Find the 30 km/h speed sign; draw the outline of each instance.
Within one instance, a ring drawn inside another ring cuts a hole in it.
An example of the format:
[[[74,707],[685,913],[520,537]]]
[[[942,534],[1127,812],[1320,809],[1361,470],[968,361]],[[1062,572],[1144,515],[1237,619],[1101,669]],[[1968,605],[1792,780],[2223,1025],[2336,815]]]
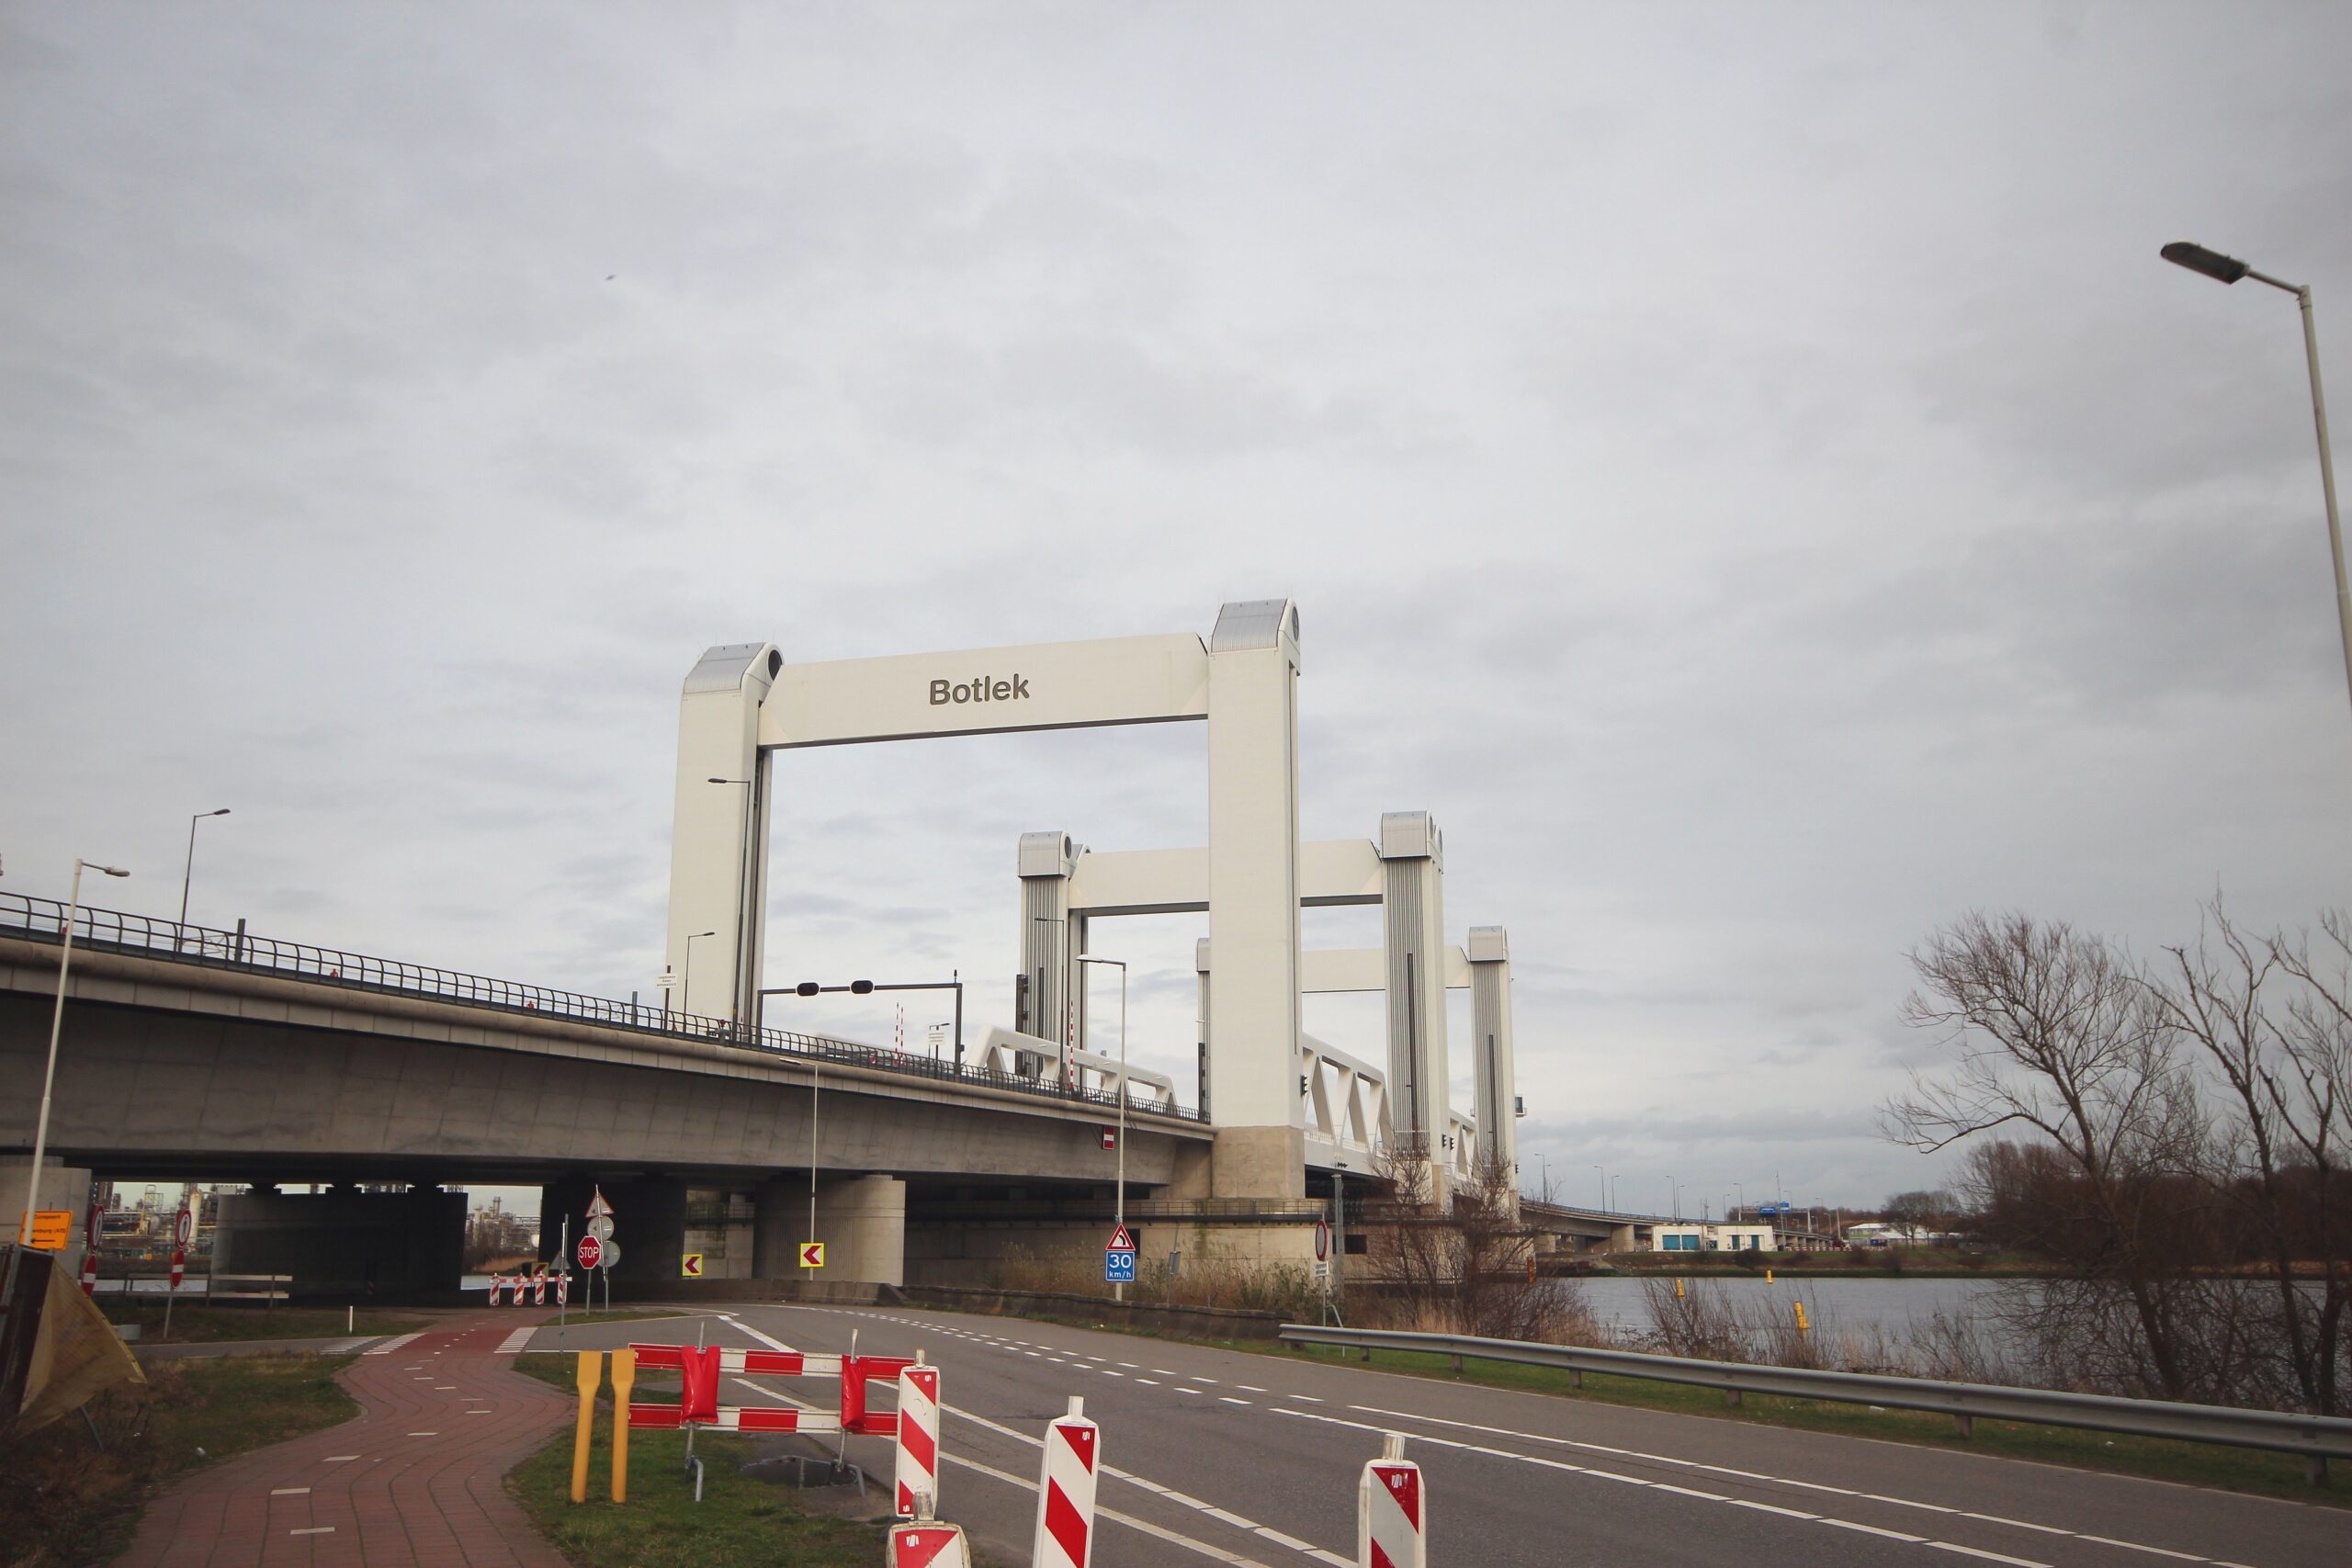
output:
[[[592,1233],[582,1236],[577,1246],[576,1254],[580,1267],[585,1269],[594,1269],[599,1267],[604,1258],[605,1247],[602,1240]]]

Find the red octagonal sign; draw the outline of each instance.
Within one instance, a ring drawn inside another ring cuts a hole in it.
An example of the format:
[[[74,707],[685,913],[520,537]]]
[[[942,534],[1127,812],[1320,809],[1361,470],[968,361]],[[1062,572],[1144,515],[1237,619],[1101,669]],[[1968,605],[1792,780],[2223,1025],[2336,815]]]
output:
[[[599,1267],[603,1254],[603,1246],[594,1235],[586,1235],[582,1237],[577,1247],[576,1253],[579,1264],[583,1269],[593,1269]]]

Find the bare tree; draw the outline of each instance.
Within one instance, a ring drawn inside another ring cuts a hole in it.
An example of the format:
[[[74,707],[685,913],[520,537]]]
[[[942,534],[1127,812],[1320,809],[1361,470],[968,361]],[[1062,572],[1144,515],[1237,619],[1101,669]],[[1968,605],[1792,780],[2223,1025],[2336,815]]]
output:
[[[1520,1220],[1512,1171],[1496,1161],[1483,1162],[1474,1176],[1453,1182],[1450,1205],[1432,1201],[1433,1177],[1428,1161],[1405,1156],[1385,1163],[1382,1173],[1391,1184],[1387,1201],[1360,1208],[1358,1217],[1366,1224],[1368,1250],[1357,1280],[1371,1287],[1354,1298],[1379,1301],[1382,1314],[1401,1325],[1434,1331],[1547,1342],[1589,1342],[1595,1332],[1576,1281],[1539,1278],[1534,1263],[1533,1235]]]
[[[2168,1232],[2154,1204],[2194,1166],[2202,1130],[2193,1079],[2185,1070],[2130,957],[2098,937],[2015,913],[1995,919],[1974,912],[1932,937],[1910,956],[1922,986],[1904,1004],[1906,1022],[1945,1032],[1957,1059],[1940,1075],[1914,1074],[1909,1091],[1889,1102],[1882,1120],[1890,1137],[1928,1152],[2004,1128],[2029,1134],[2055,1153],[2055,1161],[2030,1170],[2048,1179],[2017,1200],[2033,1203],[2044,1244],[2061,1252],[2076,1276],[2120,1300],[2141,1355],[2122,1382],[2172,1398],[2188,1397],[2200,1380],[2184,1354],[2195,1305],[2177,1286],[2181,1262],[2157,1245]]]

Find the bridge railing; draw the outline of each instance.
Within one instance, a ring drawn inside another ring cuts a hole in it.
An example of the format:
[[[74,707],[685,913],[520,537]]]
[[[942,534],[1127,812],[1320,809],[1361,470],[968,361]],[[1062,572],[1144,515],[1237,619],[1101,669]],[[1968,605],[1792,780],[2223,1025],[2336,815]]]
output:
[[[1030,1096],[1116,1108],[1116,1093],[1101,1089],[1066,1088],[1030,1077],[936,1060],[841,1038],[808,1034],[665,1010],[662,1008],[265,936],[84,906],[75,916],[75,947],[153,957],[208,967],[290,976],[377,994],[418,997],[530,1016],[565,1018],[651,1035],[872,1068],[899,1075],[1002,1089]],[[64,903],[0,891],[0,933],[62,942],[68,908]],[[1163,1102],[1131,1101],[1130,1112],[1205,1122],[1199,1110],[1178,1105],[1171,1095]]]

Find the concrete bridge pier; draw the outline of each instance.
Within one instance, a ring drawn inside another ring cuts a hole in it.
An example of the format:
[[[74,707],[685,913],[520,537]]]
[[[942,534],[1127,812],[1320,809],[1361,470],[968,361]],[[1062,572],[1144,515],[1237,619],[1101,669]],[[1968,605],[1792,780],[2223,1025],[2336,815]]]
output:
[[[59,1266],[78,1276],[84,1254],[87,1214],[91,1198],[93,1173],[89,1168],[67,1166],[61,1157],[47,1156],[34,1207],[36,1211],[64,1211],[73,1214],[67,1248],[59,1257]],[[0,1160],[0,1238],[14,1239],[23,1222],[31,1158],[28,1154]]]
[[[212,1265],[214,1275],[277,1274],[291,1276],[290,1293],[297,1295],[400,1296],[412,1293],[456,1292],[461,1285],[468,1196],[462,1191],[421,1186],[399,1192],[361,1191],[348,1185],[316,1194],[288,1194],[264,1184],[247,1192],[219,1196]]]
[[[798,1280],[817,1284],[873,1283],[898,1286],[905,1284],[906,1182],[888,1174],[829,1179],[819,1177],[814,1233],[809,1228],[809,1195],[806,1177],[781,1177],[763,1183],[757,1193],[752,1273],[762,1280]],[[801,1269],[798,1249],[808,1239],[825,1243],[825,1267],[816,1271]]]

